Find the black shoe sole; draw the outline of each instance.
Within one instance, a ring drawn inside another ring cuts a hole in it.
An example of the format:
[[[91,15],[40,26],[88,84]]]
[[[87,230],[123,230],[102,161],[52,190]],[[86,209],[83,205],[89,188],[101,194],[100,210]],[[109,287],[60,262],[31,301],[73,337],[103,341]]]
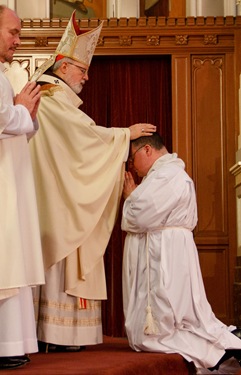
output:
[[[39,352],[51,353],[52,352],[79,352],[84,350],[87,348],[84,346],[67,346],[54,344],[50,344],[42,342],[38,342]]]

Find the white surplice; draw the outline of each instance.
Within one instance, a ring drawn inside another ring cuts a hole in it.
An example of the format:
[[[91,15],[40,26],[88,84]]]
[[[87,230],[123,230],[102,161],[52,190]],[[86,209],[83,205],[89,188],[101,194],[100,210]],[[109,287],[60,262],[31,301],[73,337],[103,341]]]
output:
[[[241,349],[241,340],[229,332],[236,327],[228,327],[216,318],[206,297],[200,268],[198,255],[192,232],[197,222],[196,196],[193,182],[184,170],[185,166],[182,160],[178,158],[176,154],[166,154],[157,160],[141,183],[126,200],[123,208],[122,229],[127,232],[125,243],[123,266],[123,298],[126,330],[130,346],[137,351],[145,351],[171,353],[179,353],[188,361],[193,361],[197,368],[212,367],[220,360],[227,348],[234,348]],[[157,330],[155,334],[148,335],[144,333],[148,300],[152,310],[152,314]]]
[[[27,138],[35,133],[35,125],[26,107],[14,104],[12,87],[4,73],[5,69],[4,65],[0,62],[0,252],[1,256],[0,273],[0,357],[20,355],[37,351],[36,330],[34,316],[31,286],[44,284],[44,274],[37,208],[32,170]]]
[[[19,288],[19,293],[13,297],[0,300],[0,319],[1,323],[0,328],[0,357],[8,357],[38,352],[38,349],[36,333],[36,327],[34,313],[32,291],[30,287]]]

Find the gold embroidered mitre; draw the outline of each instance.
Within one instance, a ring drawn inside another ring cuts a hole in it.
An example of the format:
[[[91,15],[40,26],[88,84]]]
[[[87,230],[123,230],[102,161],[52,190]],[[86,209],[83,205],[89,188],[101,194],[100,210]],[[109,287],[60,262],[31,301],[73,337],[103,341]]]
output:
[[[98,27],[89,31],[81,30],[78,26],[75,17],[75,11],[74,11],[63,34],[61,39],[56,50],[52,56],[40,66],[32,76],[30,80],[35,81],[50,67],[55,63],[57,56],[68,57],[74,60],[79,62],[84,65],[88,68],[89,67],[96,47],[101,30],[103,25],[103,20]]]

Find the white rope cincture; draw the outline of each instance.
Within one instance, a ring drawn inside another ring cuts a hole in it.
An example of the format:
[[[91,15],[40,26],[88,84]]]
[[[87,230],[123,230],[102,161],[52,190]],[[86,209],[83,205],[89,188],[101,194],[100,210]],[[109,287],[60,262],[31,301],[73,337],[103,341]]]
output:
[[[149,234],[147,231],[146,236],[146,253],[147,273],[147,286],[148,290],[147,297],[146,319],[145,325],[144,328],[144,334],[149,335],[157,334],[159,332],[155,321],[153,316],[150,302],[150,274],[149,255]]]

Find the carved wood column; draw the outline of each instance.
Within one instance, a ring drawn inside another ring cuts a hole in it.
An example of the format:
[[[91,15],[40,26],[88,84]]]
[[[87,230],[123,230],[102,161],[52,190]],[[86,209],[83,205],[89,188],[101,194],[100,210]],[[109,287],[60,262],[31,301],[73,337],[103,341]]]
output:
[[[235,269],[234,292],[234,315],[235,319],[234,323],[238,326],[240,326],[241,324],[241,256],[240,254],[237,258]],[[237,219],[238,223],[240,223],[241,217],[240,213],[241,205],[241,155],[241,150],[240,148],[237,152],[236,157],[236,163],[230,168],[230,172],[235,176],[235,187],[237,199]],[[241,247],[239,243],[239,254],[241,251]],[[238,233],[238,237],[240,237],[240,233]],[[240,231],[240,225],[238,228],[239,228]]]

